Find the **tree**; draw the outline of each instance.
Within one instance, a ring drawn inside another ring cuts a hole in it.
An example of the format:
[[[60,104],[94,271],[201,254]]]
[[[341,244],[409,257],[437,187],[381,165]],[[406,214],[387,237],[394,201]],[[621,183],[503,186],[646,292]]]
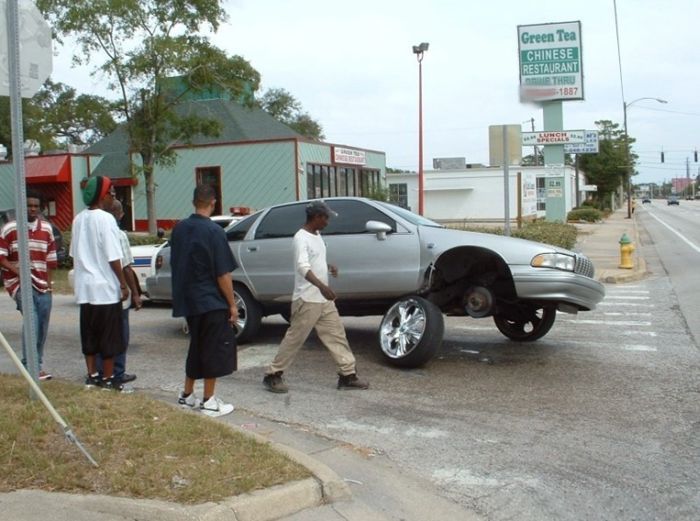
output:
[[[284,89],[278,88],[273,88],[266,91],[262,97],[256,100],[261,109],[265,111],[300,134],[306,137],[317,140],[324,140],[324,136],[322,126],[317,122],[307,113],[303,111],[301,103],[292,95]]]
[[[629,148],[635,140],[631,137],[626,140],[624,130],[620,129],[620,125],[609,120],[602,120],[594,122],[599,132],[599,152],[595,154],[581,154],[579,160],[579,166],[586,174],[589,183],[598,186],[594,198],[600,207],[605,206],[610,199],[610,194],[614,193],[629,176],[629,172],[633,170],[637,156]]]
[[[260,75],[246,60],[238,56],[229,57],[200,34],[205,30],[216,31],[226,16],[219,0],[93,0],[89,2],[76,2],[72,0],[38,0],[37,5],[50,21],[58,38],[69,36],[75,38],[81,51],[72,58],[77,65],[100,60],[93,72],[103,74],[109,79],[108,87],[118,92],[117,109],[124,121],[130,152],[140,157],[138,168],[145,180],[149,233],[156,233],[156,216],[154,166],[159,165],[172,165],[176,158],[174,145],[189,142],[195,135],[216,136],[220,126],[213,120],[180,113],[175,109],[190,93],[219,87],[236,99],[259,89]],[[162,88],[162,79],[179,75],[182,79],[181,89],[175,94]]]
[[[112,103],[102,97],[83,94],[78,96],[75,89],[62,83],[56,83],[48,80],[31,99],[23,99],[23,122],[25,139],[38,141],[42,150],[51,150],[70,144],[83,145],[93,143],[114,130],[116,124],[112,115],[113,107]],[[0,97],[0,143],[11,143],[10,124],[9,97]]]

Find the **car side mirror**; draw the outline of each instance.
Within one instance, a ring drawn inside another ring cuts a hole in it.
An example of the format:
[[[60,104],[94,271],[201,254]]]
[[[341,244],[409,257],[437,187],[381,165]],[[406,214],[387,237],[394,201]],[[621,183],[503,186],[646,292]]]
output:
[[[375,233],[377,237],[377,240],[386,240],[386,234],[392,230],[391,226],[383,222],[371,220],[366,222],[365,228],[367,232]]]

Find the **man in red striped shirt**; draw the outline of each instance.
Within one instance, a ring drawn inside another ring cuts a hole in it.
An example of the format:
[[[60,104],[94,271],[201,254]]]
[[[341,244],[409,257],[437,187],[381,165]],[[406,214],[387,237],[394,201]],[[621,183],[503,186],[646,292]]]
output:
[[[40,371],[39,376],[40,380],[49,380],[52,376],[42,369],[44,344],[46,340],[52,304],[50,271],[57,267],[56,247],[51,224],[41,217],[42,195],[35,191],[27,190],[27,210],[32,298],[36,323],[36,346]],[[0,231],[0,265],[6,290],[16,302],[17,309],[21,312],[21,292],[17,229],[17,221],[9,221]],[[23,335],[23,350],[22,363],[26,366],[26,343]]]

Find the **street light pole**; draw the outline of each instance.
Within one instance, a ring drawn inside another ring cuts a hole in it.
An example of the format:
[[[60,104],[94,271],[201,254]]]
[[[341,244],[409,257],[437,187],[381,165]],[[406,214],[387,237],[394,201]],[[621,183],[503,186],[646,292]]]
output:
[[[669,103],[665,100],[660,98],[650,97],[640,97],[628,103],[623,100],[623,119],[625,139],[626,157],[626,161],[628,177],[627,182],[627,218],[632,218],[632,178],[633,170],[631,162],[631,156],[630,151],[628,130],[627,121],[627,109],[633,104],[643,100],[653,100],[663,104]]]
[[[418,150],[419,154],[418,177],[418,213],[422,216],[424,212],[424,183],[423,160],[423,139],[422,96],[422,63],[424,52],[428,50],[429,44],[424,42],[412,47],[413,51],[416,56],[419,67],[419,137]]]

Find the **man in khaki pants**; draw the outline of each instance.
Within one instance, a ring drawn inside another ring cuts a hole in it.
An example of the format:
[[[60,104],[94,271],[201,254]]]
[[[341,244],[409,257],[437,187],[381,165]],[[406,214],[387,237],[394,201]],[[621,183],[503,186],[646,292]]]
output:
[[[355,366],[355,358],[349,346],[341,319],[334,302],[336,295],[328,285],[328,275],[337,276],[337,267],[328,265],[326,259],[326,248],[319,232],[327,226],[330,216],[337,216],[324,201],[313,201],[306,206],[306,222],[294,237],[295,281],[291,310],[290,325],[281,343],[277,354],[263,380],[263,384],[267,390],[276,393],[288,393],[288,388],[282,377],[284,371],[289,367],[313,328],[315,328],[320,340],[330,352],[338,367],[339,379],[337,389],[367,389],[369,384],[357,378]]]

